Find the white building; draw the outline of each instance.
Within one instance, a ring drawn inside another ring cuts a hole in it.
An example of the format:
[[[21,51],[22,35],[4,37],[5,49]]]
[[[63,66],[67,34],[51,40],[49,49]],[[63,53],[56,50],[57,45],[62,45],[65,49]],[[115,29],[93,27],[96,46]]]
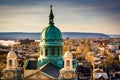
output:
[[[98,69],[94,69],[93,72],[93,79],[91,80],[108,80],[108,76],[107,73],[105,73],[102,69],[96,68]]]
[[[120,48],[120,43],[119,42],[115,42],[113,43],[109,43],[108,45],[109,49],[113,50],[117,50],[115,49],[119,50]]]

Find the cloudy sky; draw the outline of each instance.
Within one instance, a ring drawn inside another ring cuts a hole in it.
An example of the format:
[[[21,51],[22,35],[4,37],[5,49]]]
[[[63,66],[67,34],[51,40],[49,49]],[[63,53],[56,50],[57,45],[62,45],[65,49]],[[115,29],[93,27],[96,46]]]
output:
[[[41,32],[43,28],[45,28],[48,24],[48,17],[50,9],[49,7],[52,3],[53,7],[53,11],[55,18],[54,17],[55,26],[56,26],[63,32],[87,32],[111,34],[120,34],[120,0],[0,0],[0,32]]]

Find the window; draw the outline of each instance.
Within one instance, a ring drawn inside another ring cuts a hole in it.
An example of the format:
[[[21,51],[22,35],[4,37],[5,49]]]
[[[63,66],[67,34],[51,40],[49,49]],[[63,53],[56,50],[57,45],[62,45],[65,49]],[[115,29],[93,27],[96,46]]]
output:
[[[52,55],[54,55],[54,49],[52,49]]]
[[[48,49],[46,49],[45,54],[46,55],[48,55]]]
[[[9,60],[9,66],[12,66],[12,60]]]
[[[7,72],[6,77],[11,78],[13,77],[13,72]]]
[[[58,47],[58,56],[61,54],[59,53],[60,51]]]
[[[67,60],[67,66],[70,66],[70,62],[71,61]]]

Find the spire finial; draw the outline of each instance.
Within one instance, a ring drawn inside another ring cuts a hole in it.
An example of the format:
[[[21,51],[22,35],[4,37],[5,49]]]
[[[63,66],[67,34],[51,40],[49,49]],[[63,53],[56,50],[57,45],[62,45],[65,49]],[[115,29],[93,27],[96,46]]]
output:
[[[54,6],[50,5],[50,13],[49,18],[49,22],[50,26],[52,24],[54,24],[54,15],[52,11],[52,7]]]
[[[50,6],[51,10],[53,6],[51,4]]]

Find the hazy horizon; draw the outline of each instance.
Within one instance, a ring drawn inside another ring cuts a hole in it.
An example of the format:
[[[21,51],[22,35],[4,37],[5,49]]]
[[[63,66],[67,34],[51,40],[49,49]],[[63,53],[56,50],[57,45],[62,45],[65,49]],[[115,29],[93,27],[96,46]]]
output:
[[[57,26],[61,31],[62,32],[76,32],[95,33],[114,34],[120,34],[120,0],[68,0],[45,0],[46,1],[42,0],[0,0],[0,32],[40,32],[47,26],[49,21],[48,17],[50,10],[49,6],[52,4],[53,6],[53,11],[55,18],[54,17],[55,26]]]
[[[101,33],[100,34],[113,35],[120,35],[120,34],[109,34],[97,32],[61,32],[64,33],[99,33],[97,34]],[[42,33],[40,32],[0,32],[1,33]]]

